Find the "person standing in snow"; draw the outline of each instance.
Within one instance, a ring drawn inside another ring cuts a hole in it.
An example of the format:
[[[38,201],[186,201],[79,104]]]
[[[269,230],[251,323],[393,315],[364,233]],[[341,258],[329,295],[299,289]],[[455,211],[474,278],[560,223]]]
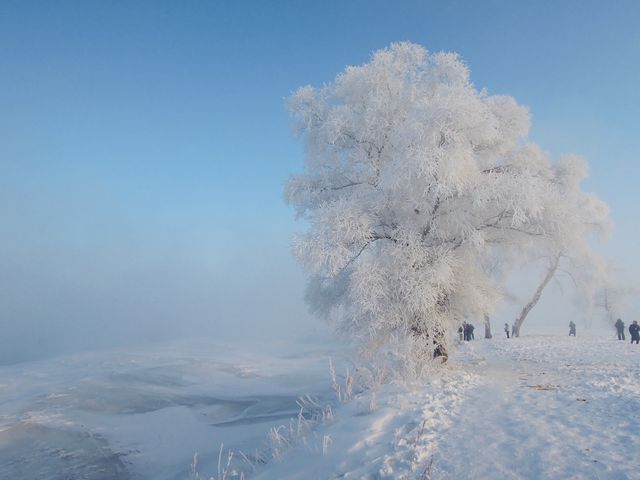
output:
[[[504,326],[504,330],[506,334],[507,338],[510,338],[509,330],[509,326],[508,323],[505,323]]]
[[[576,326],[574,322],[572,321],[570,321],[569,326],[569,336],[573,335],[575,338],[576,334]]]
[[[463,330],[464,332],[463,326],[460,326],[458,330],[460,342],[461,341],[463,340]]]
[[[515,324],[516,323],[512,324],[511,336],[515,338],[516,336],[516,328]]]
[[[632,325],[629,326],[629,332],[631,336],[631,342],[633,345],[634,341],[637,345],[640,341],[640,326],[639,326],[637,321],[633,321]]]
[[[468,324],[468,328],[469,332],[468,337],[469,340],[474,340],[474,328],[473,324]]]
[[[625,325],[621,318],[618,318],[615,324],[618,336],[618,340],[625,340]]]
[[[624,328],[625,326],[623,321],[619,318],[618,318],[615,324],[616,330],[617,330],[618,340],[625,340]]]

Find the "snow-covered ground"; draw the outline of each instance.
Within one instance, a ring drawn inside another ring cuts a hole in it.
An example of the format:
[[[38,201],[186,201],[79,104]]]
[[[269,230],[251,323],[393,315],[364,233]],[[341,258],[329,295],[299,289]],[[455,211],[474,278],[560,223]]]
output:
[[[479,340],[463,344],[442,370],[417,386],[386,384],[374,391],[357,392],[354,399],[340,405],[332,391],[326,359],[340,357],[339,351],[306,344],[286,348],[280,345],[234,347],[192,342],[132,351],[92,353],[0,368],[0,478],[76,479],[187,479],[194,451],[199,451],[198,471],[205,477],[217,474],[218,449],[221,442],[236,452],[234,463],[244,469],[246,477],[263,480],[298,479],[622,479],[640,478],[637,456],[640,448],[640,347],[612,339],[614,335],[569,337],[540,335],[511,339]],[[302,433],[280,452],[279,458],[265,457],[266,463],[254,462],[255,471],[239,455],[265,449],[268,431],[298,413],[297,396],[307,393],[317,398],[320,404],[331,406],[333,418]],[[338,361],[337,372],[344,372],[344,365]]]
[[[344,478],[381,479],[640,479],[638,456],[640,445],[640,347],[612,339],[613,335],[572,337],[534,336],[508,340],[503,338],[465,343],[441,374],[409,393],[387,386],[379,394],[380,409],[360,418],[350,405],[338,411],[336,422],[321,433],[333,438],[333,450],[323,457],[310,460],[308,453],[300,449],[289,456],[288,461],[275,465],[257,477],[263,479]]]

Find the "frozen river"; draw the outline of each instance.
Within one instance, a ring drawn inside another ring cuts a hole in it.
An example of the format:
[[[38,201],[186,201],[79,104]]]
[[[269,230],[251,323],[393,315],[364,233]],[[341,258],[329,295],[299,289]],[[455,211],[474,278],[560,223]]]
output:
[[[221,344],[201,342],[183,342],[166,345],[114,351],[91,352],[47,360],[0,367],[0,479],[37,478],[43,480],[72,479],[182,479],[187,477],[194,453],[198,452],[199,470],[205,475],[215,470],[220,445],[250,454],[263,445],[269,428],[286,422],[298,413],[297,399],[303,394],[331,401],[328,362],[337,352],[308,344],[295,347],[272,344],[266,346]]]

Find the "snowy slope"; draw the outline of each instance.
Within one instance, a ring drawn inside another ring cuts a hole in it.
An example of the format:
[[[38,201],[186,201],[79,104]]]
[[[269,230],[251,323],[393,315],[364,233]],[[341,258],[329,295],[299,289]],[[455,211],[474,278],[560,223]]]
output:
[[[368,479],[640,479],[640,465],[637,459],[640,443],[640,347],[603,337],[580,337],[536,336],[509,340],[500,338],[489,341],[481,340],[462,345],[458,354],[442,375],[409,393],[388,387],[379,396],[380,410],[368,415],[358,415],[357,407],[349,405],[337,411],[335,423],[322,431],[333,439],[332,450],[325,455],[311,455],[306,448],[297,449],[279,464],[271,465],[256,477],[262,479],[354,478]]]

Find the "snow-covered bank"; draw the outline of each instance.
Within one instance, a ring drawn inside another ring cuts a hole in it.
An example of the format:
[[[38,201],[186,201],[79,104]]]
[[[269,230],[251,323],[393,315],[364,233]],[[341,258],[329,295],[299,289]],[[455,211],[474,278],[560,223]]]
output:
[[[257,478],[263,479],[329,479],[346,478],[369,479],[624,479],[640,478],[636,456],[640,445],[640,350],[638,346],[602,337],[532,336],[509,340],[501,338],[465,343],[441,375],[410,393],[388,386],[378,393],[379,410],[365,415],[356,402],[337,411],[335,423],[322,431],[320,435],[332,438],[332,448],[327,455],[311,454],[308,448],[299,448],[278,464],[269,465]]]
[[[309,393],[334,410],[332,420],[316,426],[282,451],[278,458],[243,468],[247,477],[263,480],[304,479],[567,479],[639,479],[635,458],[640,447],[640,347],[607,337],[532,336],[509,340],[502,338],[464,343],[440,372],[408,390],[405,385],[385,384],[375,392],[359,392],[353,400],[339,405],[331,388],[327,359],[340,357],[340,351],[312,345],[225,346],[206,343],[179,343],[136,351],[98,352],[0,368],[0,479],[188,479],[189,466],[196,450],[201,475],[216,475],[219,443],[234,450],[240,466],[239,451],[249,453],[264,447],[269,429],[285,423],[298,412],[297,398]],[[344,372],[344,365],[337,365],[338,373]]]

